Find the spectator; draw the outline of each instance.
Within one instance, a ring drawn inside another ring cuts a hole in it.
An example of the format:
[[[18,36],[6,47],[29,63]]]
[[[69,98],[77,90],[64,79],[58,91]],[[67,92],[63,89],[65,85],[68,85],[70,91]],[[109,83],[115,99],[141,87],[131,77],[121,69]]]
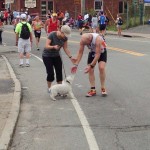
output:
[[[57,16],[59,17],[57,17],[60,22],[60,27],[62,25],[62,21],[64,17],[64,13],[60,10],[59,9]]]
[[[4,25],[1,18],[0,20],[0,45],[2,45],[2,34],[4,26]]]
[[[118,32],[118,36],[121,36],[122,28],[123,22],[122,18],[118,13],[117,15],[116,24],[118,25],[116,25]]]
[[[54,31],[50,33],[46,41],[46,44],[42,55],[44,64],[45,64],[47,75],[47,81],[48,89],[50,89],[51,85],[54,80],[54,70],[55,68],[56,75],[56,79],[58,84],[61,84],[62,82],[63,77],[62,72],[62,62],[59,50],[63,47],[64,50],[69,59],[72,61],[72,56],[70,52],[70,51],[67,46],[68,46],[68,37],[71,33],[71,30],[69,26],[67,25],[63,25],[65,26],[62,26],[60,31]]]
[[[92,31],[93,33],[97,33],[98,31],[98,19],[95,13],[92,18]]]
[[[23,67],[23,65],[24,51],[26,54],[26,67],[29,67],[30,65],[29,61],[30,55],[29,51],[30,52],[31,51],[32,37],[32,29],[30,24],[26,22],[27,17],[26,14],[21,14],[21,22],[17,24],[15,31],[16,33],[16,40],[18,43],[18,50],[20,59],[20,63],[19,66],[22,67]]]

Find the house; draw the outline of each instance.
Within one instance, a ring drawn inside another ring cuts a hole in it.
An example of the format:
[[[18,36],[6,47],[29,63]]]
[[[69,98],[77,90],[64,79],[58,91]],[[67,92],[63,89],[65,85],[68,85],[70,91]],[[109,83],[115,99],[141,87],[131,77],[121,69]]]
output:
[[[132,1],[132,0],[14,0],[14,3],[11,4],[11,10],[16,10],[20,11],[23,9],[28,8],[30,14],[31,13],[39,13],[41,16],[45,16],[49,9],[50,10],[56,11],[58,10],[62,10],[64,13],[66,9],[70,14],[72,16],[76,18],[79,13],[83,13],[82,14],[86,11],[94,11],[92,10],[98,11],[102,10],[107,14],[110,19],[111,20],[116,19],[116,15],[119,13],[122,14],[127,13],[127,1],[129,2],[129,5]],[[7,1],[5,0],[0,0],[3,1]],[[135,1],[137,0],[134,0]]]

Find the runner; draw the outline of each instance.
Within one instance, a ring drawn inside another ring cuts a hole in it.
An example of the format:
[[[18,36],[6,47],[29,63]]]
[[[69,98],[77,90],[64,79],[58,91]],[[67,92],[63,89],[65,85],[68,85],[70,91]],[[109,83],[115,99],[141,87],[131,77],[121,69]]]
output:
[[[57,14],[55,13],[53,13],[52,16],[52,18],[47,19],[45,25],[45,29],[47,36],[53,31],[57,31],[60,30],[60,22],[57,18]]]
[[[107,96],[107,94],[105,86],[105,79],[106,77],[105,68],[107,60],[107,56],[106,45],[105,41],[103,38],[103,37],[96,33],[86,33],[82,35],[80,42],[80,47],[77,55],[77,59],[74,58],[74,62],[75,66],[73,67],[72,67],[71,71],[72,73],[76,73],[77,69],[77,67],[83,55],[84,47],[87,46],[90,50],[88,57],[88,65],[85,70],[85,73],[89,73],[89,80],[91,88],[89,92],[86,94],[86,98],[87,97],[95,96],[96,94],[95,84],[95,80],[94,69],[97,62],[98,62],[99,71],[100,73],[99,75],[101,87],[101,92],[102,96]]]
[[[36,46],[37,50],[41,50],[39,49],[39,45],[41,34],[41,28],[45,27],[44,26],[43,22],[39,19],[39,16],[36,16],[34,21],[32,23],[32,27],[34,31],[34,33],[36,40]]]

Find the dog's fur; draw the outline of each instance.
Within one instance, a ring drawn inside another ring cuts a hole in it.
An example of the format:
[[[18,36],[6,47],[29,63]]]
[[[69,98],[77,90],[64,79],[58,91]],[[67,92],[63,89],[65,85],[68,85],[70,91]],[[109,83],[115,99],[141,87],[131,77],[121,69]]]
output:
[[[71,98],[75,98],[73,96],[72,89],[72,85],[74,78],[74,76],[72,75],[69,76],[65,78],[67,79],[63,80],[62,84],[58,84],[54,85],[50,88],[50,96],[52,100],[56,100],[56,98],[55,98],[58,94],[59,93],[61,95],[66,95],[70,97]]]

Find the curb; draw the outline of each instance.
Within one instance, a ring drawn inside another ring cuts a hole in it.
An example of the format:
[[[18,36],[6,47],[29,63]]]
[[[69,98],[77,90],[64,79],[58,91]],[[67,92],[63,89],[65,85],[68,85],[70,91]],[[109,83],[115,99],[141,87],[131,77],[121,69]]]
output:
[[[2,134],[0,138],[0,150],[8,150],[14,131],[17,121],[19,115],[20,107],[21,91],[21,85],[19,80],[17,79],[12,67],[11,66],[9,62],[6,57],[2,55],[2,57],[5,61],[7,65],[8,69],[10,73],[10,75],[13,80],[15,85],[14,92],[14,96],[13,96],[11,109],[9,113],[9,115],[4,128]]]

